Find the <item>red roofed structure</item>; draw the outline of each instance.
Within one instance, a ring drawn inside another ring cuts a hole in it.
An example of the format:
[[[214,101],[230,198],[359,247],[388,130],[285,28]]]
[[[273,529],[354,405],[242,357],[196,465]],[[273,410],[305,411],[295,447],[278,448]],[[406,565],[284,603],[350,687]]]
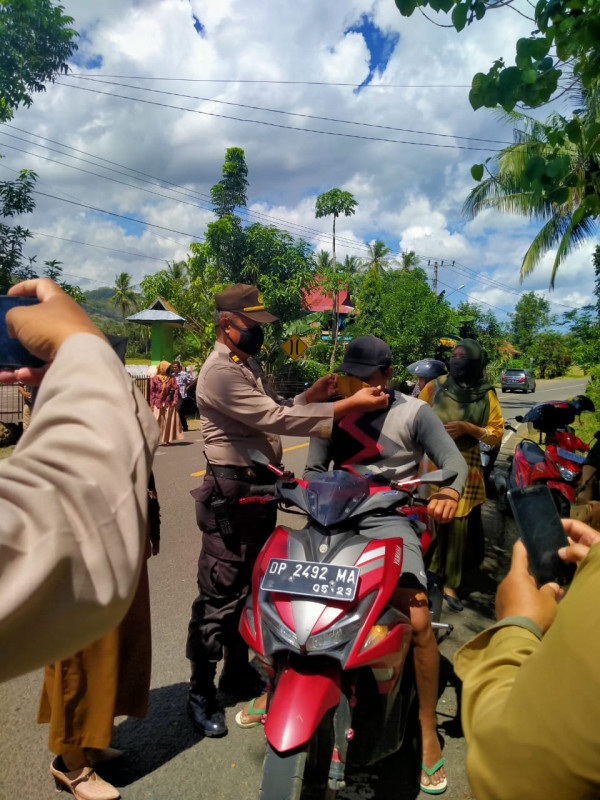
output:
[[[322,293],[320,287],[317,286],[309,292],[304,291],[304,301],[306,306],[309,311],[314,312],[333,311],[333,294]],[[338,293],[337,300],[337,310],[340,315],[347,314],[355,310],[351,303],[348,289],[344,289]]]

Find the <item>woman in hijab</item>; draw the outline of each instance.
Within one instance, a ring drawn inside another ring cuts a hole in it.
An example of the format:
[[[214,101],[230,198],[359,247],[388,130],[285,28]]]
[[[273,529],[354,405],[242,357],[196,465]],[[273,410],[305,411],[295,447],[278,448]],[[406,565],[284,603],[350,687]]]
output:
[[[436,525],[435,542],[430,570],[444,577],[444,596],[450,608],[455,611],[463,611],[463,606],[458,597],[457,590],[461,585],[463,568],[480,566],[484,553],[484,542],[481,524],[481,506],[486,498],[484,479],[479,446],[480,441],[493,446],[501,444],[504,420],[495,391],[484,377],[485,352],[479,343],[472,339],[467,338],[457,342],[448,365],[449,374],[427,384],[419,396],[431,405],[466,460],[469,470],[465,488],[453,521],[447,524]]]
[[[156,374],[150,380],[150,405],[160,428],[160,444],[169,445],[171,441],[183,439],[183,434],[177,411],[178,390],[176,382],[170,373],[171,364],[167,361],[162,361],[158,364]]]

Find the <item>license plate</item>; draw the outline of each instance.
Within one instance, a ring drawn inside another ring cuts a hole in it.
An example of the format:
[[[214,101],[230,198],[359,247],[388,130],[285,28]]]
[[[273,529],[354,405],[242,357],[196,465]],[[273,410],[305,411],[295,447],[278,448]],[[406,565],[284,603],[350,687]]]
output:
[[[261,582],[261,589],[271,591],[303,596],[329,598],[344,601],[352,601],[356,593],[360,571],[358,567],[285,559],[270,559],[269,564]]]

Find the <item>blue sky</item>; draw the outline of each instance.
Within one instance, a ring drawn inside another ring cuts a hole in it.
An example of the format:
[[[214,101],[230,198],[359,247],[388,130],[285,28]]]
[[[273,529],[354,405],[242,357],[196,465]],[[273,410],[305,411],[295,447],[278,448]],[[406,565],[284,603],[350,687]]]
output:
[[[526,219],[486,211],[471,222],[460,213],[464,199],[474,185],[469,169],[503,145],[478,140],[510,141],[513,131],[492,112],[471,110],[467,90],[474,72],[487,70],[494,58],[513,59],[515,39],[530,32],[532,23],[507,9],[495,11],[460,33],[432,25],[421,14],[402,19],[392,0],[348,0],[343,4],[325,4],[318,0],[287,4],[272,0],[250,3],[239,0],[102,0],[62,0],[78,31],[84,31],[72,70],[88,79],[62,76],[10,123],[21,130],[0,129],[0,174],[7,179],[26,166],[38,172],[38,188],[47,194],[144,220],[145,227],[40,195],[35,213],[21,222],[41,234],[27,246],[39,261],[59,259],[72,280],[87,288],[113,283],[114,275],[127,270],[137,282],[169,261],[185,259],[191,242],[200,239],[213,216],[206,206],[211,186],[219,180],[226,147],[243,147],[249,169],[248,220],[276,225],[308,240],[315,250],[331,249],[331,219],[314,219],[316,195],[335,187],[352,192],[358,203],[355,215],[337,221],[337,256],[366,257],[369,242],[381,237],[398,257],[403,250],[415,250],[429,275],[428,260],[446,261],[439,285],[452,293],[452,302],[468,299],[506,319],[522,291],[537,290],[552,300],[555,313],[588,303],[592,290],[591,254],[596,241],[589,241],[561,267],[554,293],[548,293],[551,254],[521,286],[518,275],[521,260],[536,228]],[[515,0],[519,10],[528,13],[527,0]],[[95,171],[133,186],[93,176]]]

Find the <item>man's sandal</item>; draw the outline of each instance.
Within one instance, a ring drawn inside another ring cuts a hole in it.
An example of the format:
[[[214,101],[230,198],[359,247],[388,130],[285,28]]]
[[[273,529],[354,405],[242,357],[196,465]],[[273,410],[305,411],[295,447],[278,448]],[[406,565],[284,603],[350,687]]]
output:
[[[261,719],[266,713],[266,709],[258,710],[254,708],[254,702],[259,699],[258,697],[253,699],[249,702],[247,710],[244,708],[237,713],[235,717],[235,722],[241,729],[249,729],[261,725]],[[247,722],[242,722],[242,715],[245,714],[258,717],[258,720]]]
[[[431,780],[432,775],[444,765],[444,759],[440,757],[440,760],[434,764],[431,768],[427,768],[423,762],[421,768],[428,776],[430,781],[428,784],[420,783],[420,790],[425,793],[432,795],[436,795],[441,794],[447,790],[447,780],[445,776],[440,782],[433,784]]]

